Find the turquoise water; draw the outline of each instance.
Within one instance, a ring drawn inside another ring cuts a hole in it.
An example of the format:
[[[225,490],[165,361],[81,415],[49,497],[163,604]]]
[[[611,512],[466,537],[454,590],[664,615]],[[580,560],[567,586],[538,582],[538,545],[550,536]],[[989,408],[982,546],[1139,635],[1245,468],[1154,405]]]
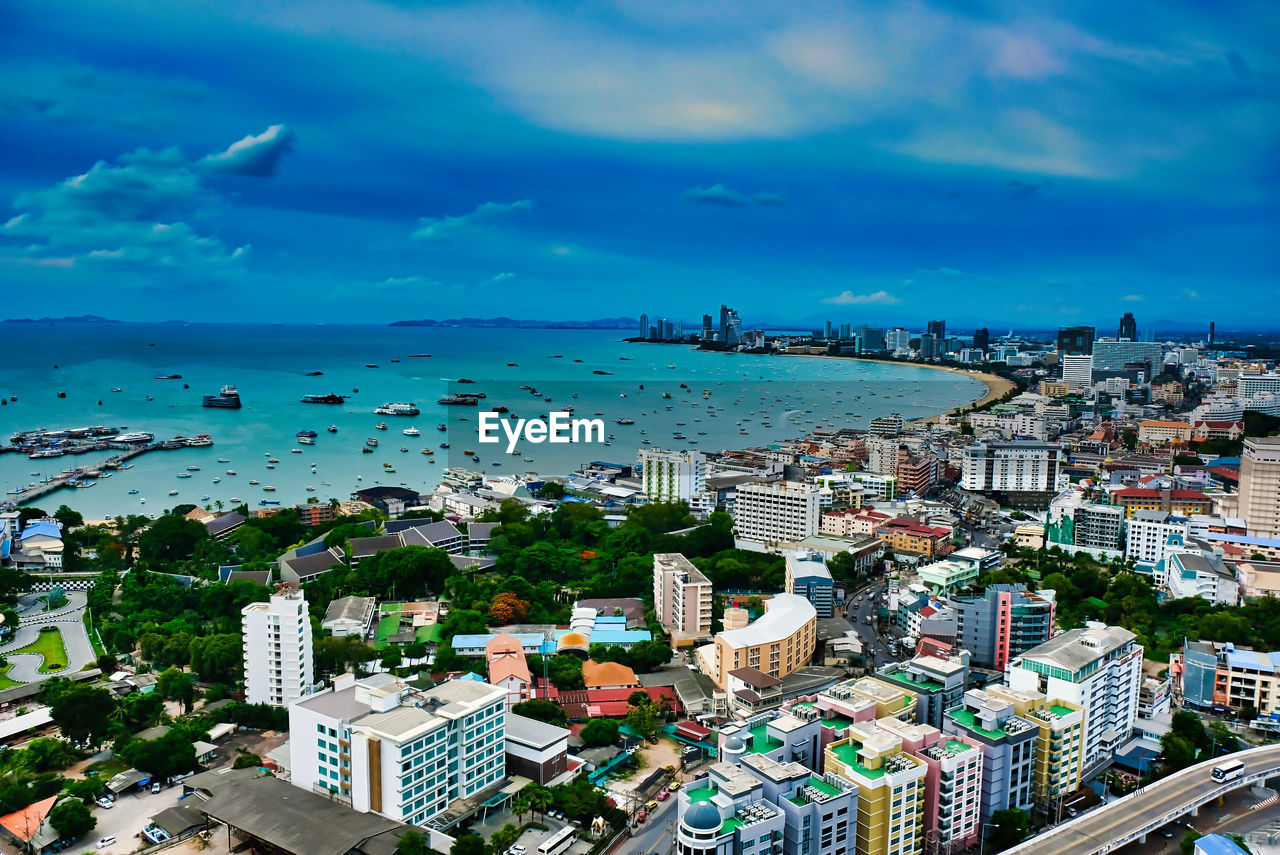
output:
[[[816,425],[864,427],[869,418],[897,411],[907,419],[930,415],[977,398],[985,389],[977,380],[918,367],[837,360],[704,353],[682,346],[624,343],[621,331],[426,329],[356,326],[0,324],[7,356],[0,364],[0,394],[20,399],[0,408],[0,440],[19,430],[103,424],[154,433],[157,439],[204,433],[214,436],[213,447],[154,452],[134,459],[135,466],[87,489],[61,490],[39,501],[42,508],[67,503],[92,519],[124,513],[157,513],[176,503],[276,499],[285,505],[311,498],[347,498],[354,489],[379,483],[433,488],[449,464],[497,474],[565,474],[588,460],[633,463],[644,438],[656,447],[736,448],[799,435]],[[542,417],[569,404],[578,418],[603,418],[610,445],[521,444],[517,456],[476,441],[477,408],[438,406],[435,400],[450,391],[485,392],[484,409],[504,405],[523,418]],[[35,461],[19,454],[0,455],[0,482],[6,491],[71,466],[87,466],[106,457],[94,453]],[[240,410],[203,409],[200,399],[226,383],[238,386],[244,405]],[[372,409],[390,401],[415,402],[423,412],[417,417],[377,416]],[[302,395],[333,393],[352,396],[341,406],[301,404]],[[311,447],[298,443],[295,434],[305,428],[320,433]],[[368,437],[380,440],[375,454],[361,453]],[[482,462],[462,461],[461,450],[476,451]],[[422,432],[418,438],[401,433],[410,424]],[[535,398],[519,386],[533,385],[541,394]],[[459,377],[476,380],[471,386],[451,383]],[[153,379],[175,372],[182,380]]]

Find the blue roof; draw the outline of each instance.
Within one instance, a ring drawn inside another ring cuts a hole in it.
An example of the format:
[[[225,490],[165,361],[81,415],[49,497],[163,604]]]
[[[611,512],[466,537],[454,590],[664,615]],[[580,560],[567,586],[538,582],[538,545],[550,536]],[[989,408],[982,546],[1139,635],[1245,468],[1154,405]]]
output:
[[[1265,673],[1277,673],[1280,669],[1280,652],[1263,653],[1249,650],[1233,650],[1225,652],[1230,668],[1246,668]]]
[[[621,624],[625,625],[626,621],[626,615],[615,616],[611,615],[609,616],[597,616],[594,621],[595,625],[600,626],[606,624]]]
[[[38,521],[27,524],[29,525],[21,532],[20,539],[23,539],[34,536],[46,536],[57,539],[61,539],[62,535],[59,525],[55,522],[45,521]]]
[[[469,672],[453,679],[463,681],[485,682],[484,678],[473,672]]]
[[[1198,855],[1246,855],[1246,851],[1231,839],[1220,834],[1212,833],[1199,838],[1194,842],[1195,850]]]
[[[653,639],[649,630],[619,630],[597,629],[590,634],[590,643],[613,644],[633,644]]]
[[[1273,539],[1241,535],[1237,535],[1214,533],[1209,538],[1210,541],[1221,541],[1238,544],[1280,547],[1280,539]]]
[[[484,647],[488,642],[497,637],[500,633],[485,633],[487,634],[455,635],[450,645],[455,649],[462,647],[468,648],[477,647]],[[545,639],[541,633],[520,633],[512,635],[525,647],[540,647]]]

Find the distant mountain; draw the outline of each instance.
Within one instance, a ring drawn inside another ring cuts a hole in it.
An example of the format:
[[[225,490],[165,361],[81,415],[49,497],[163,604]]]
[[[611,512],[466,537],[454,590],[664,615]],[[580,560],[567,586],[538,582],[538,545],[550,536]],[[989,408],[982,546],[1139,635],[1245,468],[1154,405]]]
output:
[[[84,315],[54,318],[46,317],[36,319],[28,318],[14,318],[6,319],[4,323],[74,323],[89,324],[112,323],[121,323],[123,322],[94,315]]]
[[[514,319],[505,317],[487,318],[468,318],[443,319],[441,320],[426,319],[416,320],[402,320],[389,323],[393,327],[454,327],[544,329],[634,329],[639,322],[633,318],[620,317],[591,320],[567,320],[563,321]]]

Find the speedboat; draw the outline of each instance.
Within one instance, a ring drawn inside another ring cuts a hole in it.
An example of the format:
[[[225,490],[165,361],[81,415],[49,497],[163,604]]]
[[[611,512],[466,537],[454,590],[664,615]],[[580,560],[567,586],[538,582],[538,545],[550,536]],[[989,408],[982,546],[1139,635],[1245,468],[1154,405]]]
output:
[[[384,431],[388,430],[388,425],[385,423],[379,423],[375,425],[375,429],[379,430]]]
[[[249,482],[250,485],[259,485],[260,483],[259,481],[255,479],[251,479]]]
[[[327,427],[327,431],[331,433],[337,433],[338,429],[336,425],[330,425]]]
[[[404,435],[409,436],[413,436],[415,437],[420,435],[420,431],[415,427],[410,427],[403,430]]]
[[[168,494],[170,496],[174,496],[178,495],[179,491],[175,490],[171,490]]]
[[[130,495],[135,495],[139,493],[140,491],[136,489],[132,489],[128,491],[129,496]]]

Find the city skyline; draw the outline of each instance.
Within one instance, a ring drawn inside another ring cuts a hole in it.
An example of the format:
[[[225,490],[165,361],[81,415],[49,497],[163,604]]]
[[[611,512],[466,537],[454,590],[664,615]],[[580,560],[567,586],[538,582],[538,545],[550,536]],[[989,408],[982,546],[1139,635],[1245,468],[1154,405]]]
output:
[[[6,316],[96,313],[131,320],[269,318],[273,320],[375,322],[420,316],[599,317],[633,314],[636,289],[686,321],[698,318],[707,294],[727,294],[745,317],[801,322],[827,317],[879,324],[939,314],[962,326],[1093,324],[1131,309],[1153,320],[1252,322],[1248,305],[1273,290],[1276,175],[1270,161],[1280,125],[1273,107],[1276,70],[1267,46],[1278,12],[1262,3],[1212,12],[1158,5],[1137,26],[1067,4],[1034,12],[995,4],[977,12],[943,2],[904,8],[738,5],[731,17],[712,5],[678,9],[623,3],[597,10],[459,3],[435,9],[365,1],[334,6],[155,8],[120,4],[14,5],[8,9],[0,123],[10,155],[0,167],[0,258],[12,287]]]

